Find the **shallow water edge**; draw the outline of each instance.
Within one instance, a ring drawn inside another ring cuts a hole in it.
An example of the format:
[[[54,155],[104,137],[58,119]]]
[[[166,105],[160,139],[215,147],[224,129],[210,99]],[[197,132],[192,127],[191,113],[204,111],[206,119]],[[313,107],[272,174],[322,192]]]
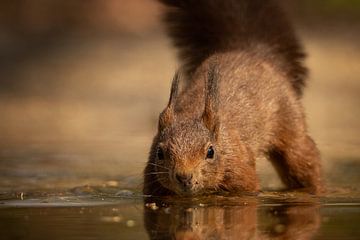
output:
[[[43,191],[31,194],[18,193],[14,194],[4,193],[0,194],[0,225],[1,239],[79,239],[359,239],[360,231],[357,225],[360,221],[360,197],[353,193],[349,195],[339,191],[330,195],[318,198],[308,194],[293,192],[263,192],[258,196],[213,196],[194,198],[184,198],[174,197],[151,199],[144,199],[139,192],[121,189],[84,186],[67,191],[45,194]]]

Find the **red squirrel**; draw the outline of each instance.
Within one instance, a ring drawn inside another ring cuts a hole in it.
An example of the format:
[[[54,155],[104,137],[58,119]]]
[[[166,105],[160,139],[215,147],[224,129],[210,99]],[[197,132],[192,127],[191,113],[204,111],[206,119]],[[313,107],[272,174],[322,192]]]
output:
[[[178,49],[182,65],[173,79],[169,101],[159,118],[158,131],[153,140],[148,161],[144,173],[144,194],[154,196],[175,195],[185,195],[189,196],[227,191],[232,193],[241,192],[253,193],[259,191],[259,183],[255,167],[256,160],[265,157],[271,161],[282,180],[289,189],[301,189],[316,194],[322,190],[321,176],[320,155],[314,142],[308,133],[301,99],[307,71],[303,64],[304,52],[283,12],[275,2],[270,0],[158,0],[166,6],[164,15],[165,26],[174,44]]]

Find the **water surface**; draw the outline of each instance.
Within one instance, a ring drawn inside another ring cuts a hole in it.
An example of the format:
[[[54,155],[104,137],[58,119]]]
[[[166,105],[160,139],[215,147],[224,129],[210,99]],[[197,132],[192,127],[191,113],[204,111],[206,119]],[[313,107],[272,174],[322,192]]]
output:
[[[1,239],[177,239],[359,239],[360,233],[358,226],[360,219],[360,197],[352,192],[350,197],[346,191],[339,191],[325,197],[315,197],[304,193],[292,192],[263,192],[258,196],[213,196],[193,198],[171,198],[145,199],[148,203],[144,203],[144,197],[137,191],[120,189],[115,187],[99,187],[84,186],[60,192],[10,193],[2,193],[0,203],[0,225]]]

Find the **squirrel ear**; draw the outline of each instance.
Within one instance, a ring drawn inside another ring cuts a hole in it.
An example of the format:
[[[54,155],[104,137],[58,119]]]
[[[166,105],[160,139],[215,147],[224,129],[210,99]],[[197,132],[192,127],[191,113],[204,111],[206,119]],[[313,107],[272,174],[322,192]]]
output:
[[[216,69],[214,67],[210,67],[210,71],[209,69],[208,75],[205,81],[205,105],[204,112],[202,118],[205,125],[209,130],[211,132],[215,134],[216,134],[219,128],[219,124],[217,112],[219,103],[218,94],[219,90],[218,89],[218,81]]]
[[[179,72],[176,72],[174,77],[172,83],[169,101],[167,106],[160,115],[159,120],[159,128],[160,130],[165,128],[165,127],[169,125],[173,122],[175,118],[174,113],[174,102],[178,94],[178,89],[180,74]]]

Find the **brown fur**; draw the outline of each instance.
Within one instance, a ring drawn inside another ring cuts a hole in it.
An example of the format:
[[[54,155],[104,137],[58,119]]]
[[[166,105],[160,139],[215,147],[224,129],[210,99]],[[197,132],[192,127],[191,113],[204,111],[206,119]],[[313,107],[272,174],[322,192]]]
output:
[[[148,162],[144,172],[144,194],[156,195],[181,194],[188,195],[215,192],[222,190],[234,192],[256,192],[259,188],[255,167],[256,159],[266,156],[274,165],[284,183],[290,188],[303,188],[312,193],[317,193],[321,190],[320,175],[320,156],[315,144],[307,134],[307,128],[300,98],[303,81],[299,74],[304,69],[299,62],[301,50],[289,26],[276,6],[265,0],[263,6],[260,1],[240,0],[219,1],[221,0],[197,1],[193,5],[191,0],[179,1],[162,0],[175,8],[167,13],[168,23],[176,26],[170,33],[186,58],[182,70],[175,76],[168,105],[160,115],[158,132],[153,141]],[[188,26],[190,19],[196,15],[199,20],[192,25],[205,24],[205,20],[210,21],[201,33],[205,35],[215,32],[221,35],[219,23],[223,24],[224,31],[222,36],[215,39],[209,39],[200,50],[195,47],[206,39],[199,38],[192,32],[200,27]],[[265,29],[266,21],[255,17],[272,16],[274,25]],[[211,145],[215,152],[214,159],[205,158]],[[158,159],[157,153],[160,148],[165,159]],[[186,83],[182,90],[179,86],[179,80]],[[232,21],[245,20],[244,24]],[[185,49],[185,42],[190,45]],[[231,26],[232,32],[226,24]],[[190,6],[196,5],[193,10]],[[242,16],[239,20],[236,15]],[[261,40],[260,36],[267,37]]]

